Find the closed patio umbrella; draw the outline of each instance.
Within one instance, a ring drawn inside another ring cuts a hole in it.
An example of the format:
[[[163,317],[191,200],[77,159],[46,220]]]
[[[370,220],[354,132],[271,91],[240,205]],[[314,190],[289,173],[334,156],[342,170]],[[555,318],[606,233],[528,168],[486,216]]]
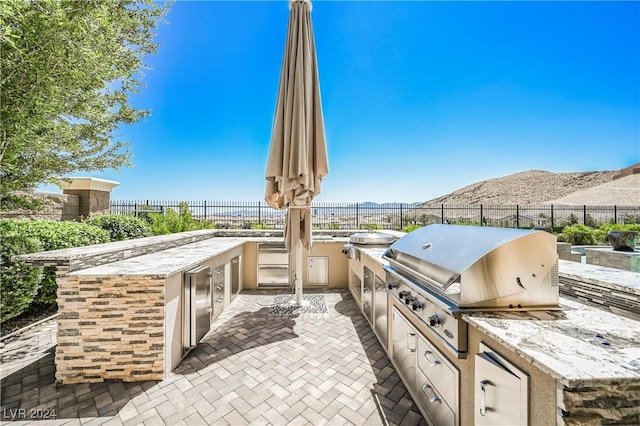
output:
[[[290,10],[287,35],[281,71],[266,176],[265,200],[273,208],[287,210],[284,234],[286,248],[289,253],[295,250],[295,278],[296,304],[302,304],[302,249],[311,249],[311,203],[314,197],[320,193],[322,179],[328,174],[328,168],[315,45],[311,20],[311,4],[309,0],[291,0],[289,4]]]

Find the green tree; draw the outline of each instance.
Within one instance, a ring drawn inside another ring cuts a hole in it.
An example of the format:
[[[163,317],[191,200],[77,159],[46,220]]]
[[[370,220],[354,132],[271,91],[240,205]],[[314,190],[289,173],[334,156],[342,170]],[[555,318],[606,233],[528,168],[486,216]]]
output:
[[[138,92],[142,86],[141,77],[145,56],[156,52],[157,44],[153,41],[154,31],[168,9],[151,0],[4,0],[0,4],[0,176],[0,193],[3,209],[28,204],[21,192],[32,192],[40,183],[48,183],[76,171],[93,171],[130,165],[129,143],[114,137],[113,133],[120,125],[135,123],[149,112],[135,109],[129,103],[129,94]]]

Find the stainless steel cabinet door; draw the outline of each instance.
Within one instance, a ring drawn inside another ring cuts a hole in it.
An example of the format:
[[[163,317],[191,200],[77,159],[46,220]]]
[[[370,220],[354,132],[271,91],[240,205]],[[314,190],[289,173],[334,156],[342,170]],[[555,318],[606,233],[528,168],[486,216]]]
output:
[[[400,373],[403,377],[407,385],[413,389],[416,389],[416,363],[417,331],[394,306],[392,314],[392,328],[391,335],[393,336],[392,343],[392,355],[394,360],[398,367]]]
[[[480,347],[481,352],[475,355],[475,378],[474,382],[475,390],[475,425],[505,425],[512,426],[528,424],[528,376],[483,344]]]
[[[363,290],[362,297],[363,309],[364,313],[368,320],[370,324],[373,324],[373,296],[374,284],[374,275],[372,271],[368,268],[364,266],[363,273]]]
[[[375,289],[374,302],[374,321],[375,329],[382,342],[384,347],[387,348],[388,340],[387,336],[388,328],[387,305],[387,291],[386,282],[381,279],[377,276],[375,276],[374,285]]]
[[[210,325],[212,308],[211,287],[211,276],[210,267],[200,266],[185,273],[183,280],[183,347],[185,351],[196,346],[201,339],[205,336],[210,329]]]
[[[240,256],[237,256],[231,259],[231,297],[233,298],[239,292],[240,286]]]

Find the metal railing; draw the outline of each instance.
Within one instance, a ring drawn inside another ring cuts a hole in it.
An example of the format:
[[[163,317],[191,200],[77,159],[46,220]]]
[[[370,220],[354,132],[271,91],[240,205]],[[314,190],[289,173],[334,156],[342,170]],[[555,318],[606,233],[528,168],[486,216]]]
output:
[[[629,224],[640,223],[640,206],[534,205],[426,205],[403,203],[312,203],[313,227],[319,229],[384,229],[401,230],[406,227],[442,223],[519,228],[538,228],[555,229],[574,224],[583,224],[594,227],[608,223]],[[254,202],[226,201],[169,201],[147,200],[127,201],[111,200],[110,210],[112,214],[131,214],[137,216],[152,214],[167,214],[169,208],[178,213],[181,208],[191,213],[193,218],[210,221],[218,228],[241,228],[284,229],[286,210],[275,210],[262,201]]]

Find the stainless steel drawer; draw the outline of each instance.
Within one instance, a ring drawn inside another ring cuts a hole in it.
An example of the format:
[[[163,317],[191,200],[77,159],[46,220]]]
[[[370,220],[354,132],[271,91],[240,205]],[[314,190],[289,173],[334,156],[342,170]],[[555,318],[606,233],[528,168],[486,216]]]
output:
[[[455,412],[449,407],[441,395],[423,373],[419,368],[417,371],[417,387],[416,391],[420,404],[426,412],[433,425],[438,426],[453,426],[457,425]]]
[[[457,411],[458,379],[458,372],[444,357],[440,352],[436,349],[424,338],[421,335],[418,339],[418,345],[417,362],[419,369],[426,375],[437,391],[448,404]]]
[[[270,265],[260,265],[258,271],[258,286],[287,286],[289,282],[289,271],[286,265],[282,266]]]

